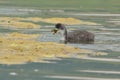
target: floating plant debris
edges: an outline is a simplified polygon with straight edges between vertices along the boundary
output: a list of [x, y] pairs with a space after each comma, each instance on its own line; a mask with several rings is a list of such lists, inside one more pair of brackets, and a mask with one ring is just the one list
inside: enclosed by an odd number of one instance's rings
[[[56, 17], [52, 18], [47, 18], [33, 17], [22, 18], [18, 17], [0, 17], [0, 25], [9, 27], [22, 28], [38, 28], [41, 26], [32, 22], [41, 22], [54, 24], [58, 23], [62, 23], [68, 25], [98, 25], [98, 24], [93, 22], [83, 21], [78, 19], [72, 18], [60, 18]], [[28, 21], [30, 22], [27, 22]]]
[[[22, 64], [28, 62], [44, 62], [44, 59], [47, 58], [58, 58], [56, 57], [66, 58], [75, 57], [75, 56], [80, 58], [81, 57], [85, 56], [87, 54], [94, 54], [95, 56], [95, 53], [94, 52], [90, 50], [86, 50], [77, 48], [71, 46], [63, 45], [65, 44], [60, 44], [53, 42], [37, 42], [34, 40], [30, 40], [14, 39], [9, 39], [1, 36], [0, 39], [0, 46], [1, 44], [0, 51], [1, 51], [0, 54], [0, 64]], [[99, 55], [101, 55], [100, 52]], [[96, 53], [97, 56], [98, 54]]]

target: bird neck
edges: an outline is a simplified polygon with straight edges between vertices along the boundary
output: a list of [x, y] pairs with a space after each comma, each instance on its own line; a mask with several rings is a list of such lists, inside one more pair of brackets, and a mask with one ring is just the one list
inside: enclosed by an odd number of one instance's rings
[[61, 41], [65, 43], [66, 45], [67, 41], [67, 29], [65, 28], [59, 32], [61, 32]]

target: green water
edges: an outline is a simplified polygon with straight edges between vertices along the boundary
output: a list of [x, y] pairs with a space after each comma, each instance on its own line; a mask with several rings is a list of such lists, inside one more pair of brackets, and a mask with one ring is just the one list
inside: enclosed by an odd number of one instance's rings
[[[89, 4], [89, 0], [87, 0], [87, 2], [79, 0], [71, 0], [71, 3], [67, 0], [62, 4], [64, 0], [58, 0], [60, 1], [54, 0], [50, 0], [49, 2], [53, 1], [56, 3], [51, 3], [49, 4], [45, 1], [39, 0], [30, 0], [26, 0], [23, 4], [23, 0], [12, 0], [10, 1], [6, 0], [6, 3], [0, 3], [0, 16], [8, 16], [13, 17], [11, 16], [26, 17], [32, 17], [30, 16], [37, 17], [67, 17], [73, 17], [79, 19], [81, 19], [87, 21], [92, 21], [102, 25], [95, 26], [89, 25], [79, 25], [67, 26], [68, 31], [69, 30], [74, 29], [78, 29], [87, 30], [94, 33], [95, 35], [95, 43], [93, 44], [66, 44], [69, 45], [74, 46], [79, 48], [88, 49], [95, 51], [100, 51], [109, 53], [107, 54], [109, 55], [92, 57], [91, 58], [99, 59], [100, 57], [100, 60], [80, 59], [72, 58], [62, 59], [62, 58], [54, 60], [48, 60], [52, 63], [30, 63], [19, 65], [7, 65], [1, 64], [0, 67], [0, 80], [111, 80], [120, 80], [120, 23], [116, 21], [120, 21], [120, 16], [114, 14], [117, 13], [119, 14], [119, 0], [92, 0]], [[59, 35], [52, 35], [50, 31], [54, 26], [54, 24], [38, 23], [36, 23], [42, 25], [41, 29], [17, 29], [7, 28], [0, 26], [0, 33], [2, 34], [14, 32], [26, 33], [30, 34], [32, 33], [41, 34], [44, 35], [39, 37], [35, 40], [39, 41], [42, 41], [47, 42], [45, 41], [58, 42], [59, 44]], [[107, 13], [107, 14], [100, 16], [102, 15], [91, 15], [93, 16], [87, 15], [82, 15], [85, 14], [90, 14], [90, 13], [94, 14], [97, 13], [101, 14]], [[111, 13], [115, 15], [107, 16]], [[110, 21], [114, 21], [114, 23], [108, 22]], [[104, 59], [113, 59], [111, 60], [106, 60]], [[101, 71], [106, 71], [104, 72], [99, 72]], [[105, 60], [101, 60], [101, 58], [103, 59]], [[72, 6], [70, 5], [73, 4]], [[79, 6], [81, 5], [82, 7]], [[92, 71], [94, 72], [89, 72]]]
[[[70, 76], [87, 77], [91, 77], [108, 78], [112, 78], [114, 80], [113, 78], [120, 78], [119, 74], [109, 74], [91, 73], [79, 72], [79, 70], [105, 70], [109, 71], [113, 70], [120, 71], [119, 64], [120, 66], [120, 64], [113, 63], [101, 62], [97, 61], [93, 61], [78, 59], [63, 59], [58, 61], [54, 60], [52, 60], [56, 62], [57, 63], [52, 63], [48, 64], [44, 63], [30, 63], [23, 65], [17, 65], [11, 66], [1, 65], [0, 70], [0, 78], [3, 80], [22, 80], [20, 79], [25, 80], [55, 80], [55, 79], [51, 79], [44, 76], [59, 76], [57, 75], [66, 76]], [[10, 75], [10, 73], [12, 73], [14, 72], [17, 74], [15, 75]], [[59, 78], [57, 79], [58, 80], [59, 80]], [[66, 79], [61, 79], [64, 80]]]

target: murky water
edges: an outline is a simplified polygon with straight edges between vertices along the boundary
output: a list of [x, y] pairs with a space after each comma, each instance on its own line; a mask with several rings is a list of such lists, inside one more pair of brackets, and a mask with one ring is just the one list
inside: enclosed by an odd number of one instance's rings
[[[117, 23], [120, 19], [120, 17], [114, 17], [114, 18], [109, 16], [107, 17], [103, 16], [105, 17], [100, 16], [99, 21], [103, 20], [104, 23], [100, 25], [96, 26], [87, 25], [71, 26], [67, 26], [68, 31], [69, 30], [74, 29], [82, 29], [87, 30], [94, 33], [95, 35], [95, 43], [93, 44], [66, 44], [69, 45], [74, 46], [79, 48], [88, 49], [96, 51], [108, 52], [108, 55], [104, 56], [91, 57], [87, 59], [77, 59], [73, 58], [61, 59], [57, 59], [51, 60], [50, 59], [51, 63], [30, 63], [19, 65], [0, 65], [0, 79], [3, 80], [120, 80], [120, 28], [118, 24]], [[59, 44], [59, 40], [60, 36], [58, 34], [56, 35], [52, 35], [50, 31], [55, 26], [46, 24], [40, 29], [9, 29], [1, 26], [0, 28], [0, 32], [3, 33], [13, 32], [15, 31], [25, 33], [39, 33], [43, 35], [39, 37], [35, 40], [40, 41], [45, 41], [58, 42]], [[110, 19], [111, 17], [113, 21], [117, 21], [114, 23], [109, 23]], [[97, 20], [98, 20], [98, 16], [97, 15], [93, 18]], [[2, 10], [3, 12], [7, 10]], [[76, 15], [79, 16], [81, 15]]]

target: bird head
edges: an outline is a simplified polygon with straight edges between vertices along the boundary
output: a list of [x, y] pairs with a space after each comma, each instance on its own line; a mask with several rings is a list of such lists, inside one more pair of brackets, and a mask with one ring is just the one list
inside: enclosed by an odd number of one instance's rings
[[58, 23], [54, 26], [56, 27], [52, 30], [50, 31], [54, 33], [52, 34], [56, 34], [59, 30], [64, 30], [64, 25], [60, 23]]

